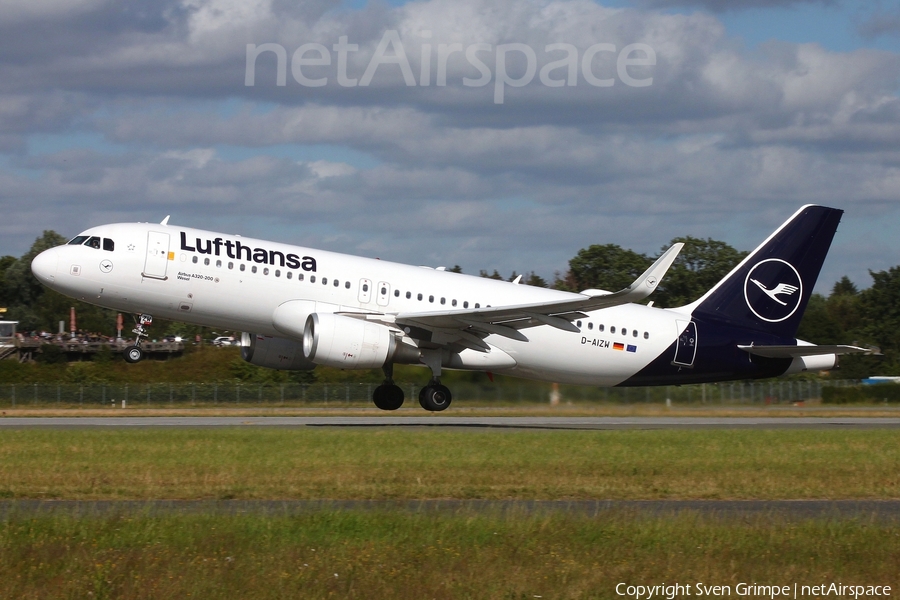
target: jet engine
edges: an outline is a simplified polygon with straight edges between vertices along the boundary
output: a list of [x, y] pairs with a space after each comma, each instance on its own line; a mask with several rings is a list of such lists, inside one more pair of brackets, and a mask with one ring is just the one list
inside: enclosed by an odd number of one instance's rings
[[258, 366], [282, 370], [313, 370], [317, 365], [304, 357], [301, 343], [293, 340], [244, 332], [242, 338], [241, 356], [245, 361]]
[[355, 318], [327, 313], [313, 313], [307, 319], [303, 336], [303, 354], [307, 360], [320, 365], [346, 369], [380, 368], [387, 362], [416, 363], [419, 359], [418, 349], [397, 339], [393, 332], [386, 326]]

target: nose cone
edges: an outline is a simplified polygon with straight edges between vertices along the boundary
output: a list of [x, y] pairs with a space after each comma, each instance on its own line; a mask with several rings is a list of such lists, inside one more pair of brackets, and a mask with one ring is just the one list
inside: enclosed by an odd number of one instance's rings
[[31, 267], [33, 273], [42, 284], [53, 284], [57, 272], [58, 262], [58, 252], [56, 248], [51, 248], [41, 253], [34, 258], [32, 262]]

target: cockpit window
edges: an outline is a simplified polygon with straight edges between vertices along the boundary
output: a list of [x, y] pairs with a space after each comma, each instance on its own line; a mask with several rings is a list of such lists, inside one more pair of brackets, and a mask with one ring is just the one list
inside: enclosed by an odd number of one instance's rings
[[80, 235], [81, 236], [77, 236], [70, 241], [69, 240], [68, 245], [80, 245], [84, 243], [88, 238], [88, 236]]
[[114, 241], [110, 239], [104, 237], [103, 242], [103, 250], [108, 251], [114, 251]]
[[86, 245], [95, 249], [100, 249], [101, 243], [100, 237], [96, 236], [91, 236], [85, 244]]

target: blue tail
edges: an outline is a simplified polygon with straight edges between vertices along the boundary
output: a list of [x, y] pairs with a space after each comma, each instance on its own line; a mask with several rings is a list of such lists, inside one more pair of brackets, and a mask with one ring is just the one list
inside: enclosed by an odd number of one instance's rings
[[841, 218], [842, 210], [808, 204], [800, 209], [722, 280], [701, 298], [685, 308], [700, 320], [717, 322], [782, 338], [794, 338], [825, 258]]

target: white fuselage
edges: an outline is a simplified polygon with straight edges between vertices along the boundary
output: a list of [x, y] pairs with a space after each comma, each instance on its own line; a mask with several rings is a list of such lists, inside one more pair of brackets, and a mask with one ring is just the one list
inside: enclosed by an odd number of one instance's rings
[[[111, 309], [220, 328], [288, 338], [273, 325], [273, 314], [283, 303], [295, 300], [313, 301], [321, 312], [366, 311], [389, 314], [521, 305], [578, 298], [576, 294], [378, 260], [176, 226], [140, 223], [107, 225], [89, 229], [81, 235], [110, 241], [111, 250], [83, 245], [64, 245], [42, 254], [35, 262], [33, 270], [43, 283], [64, 294]], [[516, 376], [577, 384], [616, 385], [638, 372], [672, 346], [691, 314], [676, 310], [628, 304], [592, 312], [578, 322], [580, 334], [545, 325], [524, 329], [528, 342], [491, 334], [485, 341], [515, 361], [493, 370]]]

